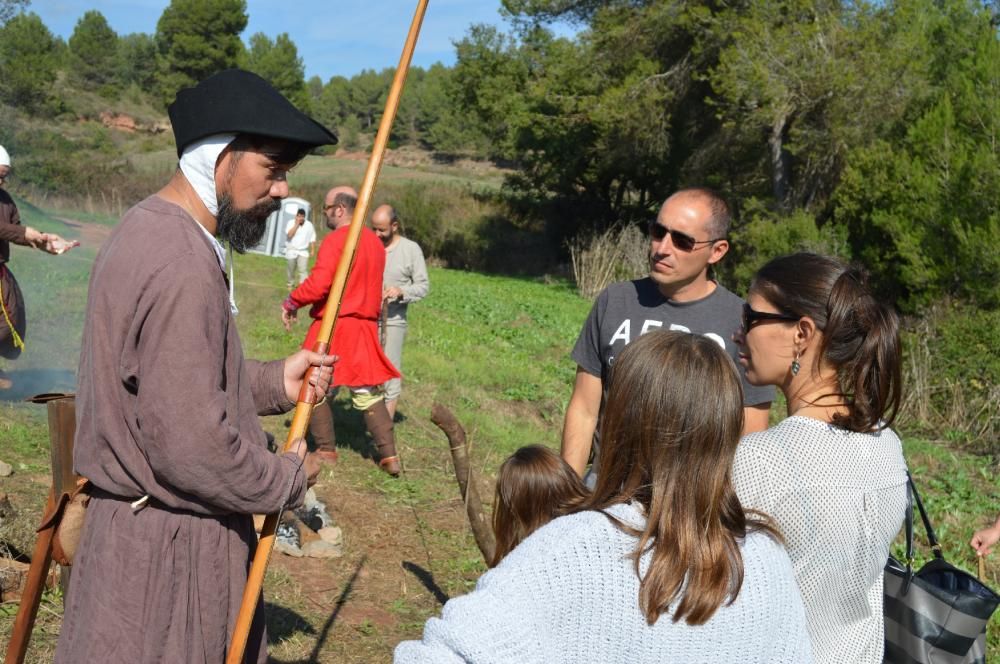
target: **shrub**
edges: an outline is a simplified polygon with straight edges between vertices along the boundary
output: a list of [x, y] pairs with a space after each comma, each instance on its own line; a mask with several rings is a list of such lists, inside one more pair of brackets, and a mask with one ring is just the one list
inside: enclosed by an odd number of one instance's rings
[[732, 292], [745, 293], [756, 271], [768, 261], [776, 257], [802, 251], [806, 251], [848, 259], [850, 254], [846, 239], [846, 232], [841, 228], [830, 224], [819, 227], [811, 214], [800, 209], [787, 214], [781, 214], [768, 210], [758, 201], [751, 199], [744, 204], [743, 222], [730, 231], [730, 251], [715, 269], [718, 277]]
[[578, 236], [568, 243], [574, 278], [579, 294], [587, 298], [594, 298], [612, 282], [634, 279], [644, 276], [649, 271], [649, 242], [634, 224], [617, 225], [602, 233], [589, 236]]
[[1000, 356], [995, 352], [1000, 346], [1000, 311], [985, 311], [945, 302], [932, 308], [919, 318], [908, 319], [903, 337], [904, 347], [904, 401], [900, 416], [902, 423], [930, 431], [938, 436], [965, 443], [977, 452], [997, 456], [1000, 452]]

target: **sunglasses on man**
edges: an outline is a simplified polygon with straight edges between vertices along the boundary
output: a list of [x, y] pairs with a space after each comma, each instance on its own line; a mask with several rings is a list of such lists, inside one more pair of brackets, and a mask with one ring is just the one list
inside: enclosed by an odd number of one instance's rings
[[742, 322], [744, 332], [748, 332], [756, 323], [765, 320], [777, 320], [791, 322], [799, 321], [800, 317], [786, 314], [766, 312], [763, 312], [752, 309], [748, 303], [744, 303]]
[[698, 244], [710, 244], [725, 239], [720, 238], [699, 241], [688, 235], [679, 231], [672, 230], [655, 221], [649, 223], [649, 233], [653, 240], [660, 242], [669, 234], [673, 245], [679, 250], [686, 252], [692, 252]]

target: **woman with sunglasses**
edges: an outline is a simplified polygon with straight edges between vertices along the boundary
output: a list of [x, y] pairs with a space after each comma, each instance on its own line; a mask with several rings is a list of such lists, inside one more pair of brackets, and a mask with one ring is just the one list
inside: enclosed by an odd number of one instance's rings
[[774, 518], [786, 541], [806, 608], [808, 626], [816, 662], [880, 663], [883, 659], [883, 571], [891, 543], [903, 523], [906, 504], [906, 469], [899, 438], [890, 428], [900, 401], [900, 349], [898, 317], [871, 293], [865, 273], [830, 257], [801, 253], [772, 260], [757, 273], [750, 288], [742, 334], [738, 336], [740, 359], [750, 383], [777, 386], [785, 396], [789, 417], [769, 430], [744, 436], [737, 451], [732, 479], [745, 508], [760, 510]]

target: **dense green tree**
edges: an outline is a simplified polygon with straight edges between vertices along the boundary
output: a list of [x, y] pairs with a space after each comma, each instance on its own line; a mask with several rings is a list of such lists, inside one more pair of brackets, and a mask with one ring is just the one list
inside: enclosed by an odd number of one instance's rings
[[156, 63], [157, 51], [156, 42], [151, 35], [143, 33], [133, 33], [120, 38], [118, 49], [119, 59], [118, 66], [119, 70], [118, 79], [125, 85], [134, 85], [143, 90], [152, 90], [155, 86], [157, 75], [157, 67]]
[[769, 189], [745, 180], [740, 193], [768, 196], [779, 209], [789, 210], [800, 205], [819, 212], [826, 206], [840, 176], [848, 149], [894, 131], [922, 93], [931, 50], [925, 42], [914, 51], [913, 26], [922, 26], [934, 12], [924, 13], [919, 22], [913, 22], [906, 2], [885, 5], [797, 0], [770, 1], [718, 14], [711, 28], [724, 37], [717, 67], [712, 69], [713, 103], [728, 130], [727, 145], [757, 156], [749, 172], [767, 175]]
[[69, 60], [70, 70], [77, 82], [87, 87], [97, 87], [106, 86], [116, 81], [119, 70], [118, 48], [119, 42], [118, 36], [111, 28], [102, 14], [94, 9], [84, 13], [77, 23], [68, 43], [70, 55]]
[[318, 102], [314, 107], [315, 118], [326, 126], [338, 127], [345, 121], [350, 113], [350, 102], [351, 98], [350, 81], [342, 76], [332, 76], [323, 89]]
[[420, 93], [425, 75], [425, 71], [420, 67], [411, 67], [407, 74], [405, 85], [400, 101], [400, 105], [392, 127], [391, 139], [397, 145], [401, 143], [413, 145], [419, 143], [420, 133], [418, 125], [421, 105], [420, 100]]
[[458, 93], [453, 74], [454, 70], [438, 63], [431, 66], [422, 78], [419, 85], [408, 90], [406, 94], [415, 99], [417, 106], [416, 119], [416, 133], [422, 145], [429, 149], [453, 154], [484, 155], [489, 147], [484, 136], [477, 123], [458, 109], [455, 102]]
[[52, 84], [56, 79], [59, 56], [56, 40], [40, 18], [34, 13], [16, 15], [0, 28], [0, 100], [21, 110], [36, 111], [42, 107], [50, 95]]
[[317, 109], [323, 93], [324, 86], [322, 80], [318, 75], [314, 75], [306, 81], [306, 88], [309, 98], [310, 108]]
[[369, 69], [364, 70], [350, 79], [349, 95], [349, 113], [359, 116], [363, 130], [375, 131], [383, 110], [393, 76], [393, 70], [388, 68], [379, 72]]
[[239, 36], [246, 27], [248, 19], [245, 0], [172, 0], [158, 21], [155, 39], [159, 56], [161, 98], [166, 103], [171, 102], [179, 89], [192, 85], [212, 74], [237, 65], [245, 48]]
[[30, 4], [30, 0], [0, 0], [0, 26], [6, 23], [12, 18], [19, 13], [27, 8]]
[[259, 75], [270, 83], [297, 106], [308, 113], [311, 109], [310, 98], [305, 82], [303, 63], [297, 52], [297, 48], [287, 33], [279, 34], [274, 41], [262, 33], [256, 33], [250, 37], [250, 47], [246, 54], [244, 65], [247, 69]]
[[517, 163], [522, 169], [508, 179], [508, 189], [520, 200], [540, 208], [559, 236], [628, 220], [645, 220], [662, 192], [687, 179], [691, 152], [703, 145], [712, 146], [711, 136], [719, 124], [704, 102], [710, 90], [704, 79], [711, 61], [711, 49], [695, 49], [698, 12], [682, 3], [621, 3], [613, 3], [595, 12], [591, 28], [574, 40], [555, 38], [549, 31], [533, 23], [522, 25], [515, 36], [503, 35], [493, 28], [476, 25], [457, 46], [456, 82], [461, 109], [476, 115], [494, 148], [494, 155]]
[[945, 24], [931, 34], [938, 37], [942, 65], [946, 55], [951, 61], [932, 104], [909, 126], [901, 140], [880, 139], [873, 144], [855, 146], [836, 196], [836, 219], [849, 227], [855, 255], [874, 269], [883, 288], [912, 311], [946, 296], [957, 296], [991, 308], [1000, 307], [1000, 252], [996, 251], [996, 238], [1000, 236], [1000, 50], [991, 14], [984, 11], [970, 12], [967, 5], [946, 2]]

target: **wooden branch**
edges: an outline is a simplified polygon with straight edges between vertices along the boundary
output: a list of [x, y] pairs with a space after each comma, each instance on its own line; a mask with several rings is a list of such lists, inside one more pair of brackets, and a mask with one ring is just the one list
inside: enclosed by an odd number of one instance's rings
[[[51, 521], [47, 526], [38, 531], [29, 569], [25, 582], [4, 662], [8, 664], [23, 664], [25, 657], [52, 559], [52, 542], [58, 520]], [[45, 510], [45, 515], [56, 507], [55, 487], [50, 491]]]
[[475, 540], [487, 563], [492, 561], [496, 545], [494, 535], [490, 521], [485, 514], [477, 488], [476, 477], [469, 462], [468, 449], [465, 431], [451, 412], [439, 403], [432, 407], [431, 421], [442, 430], [448, 439], [454, 468]]

